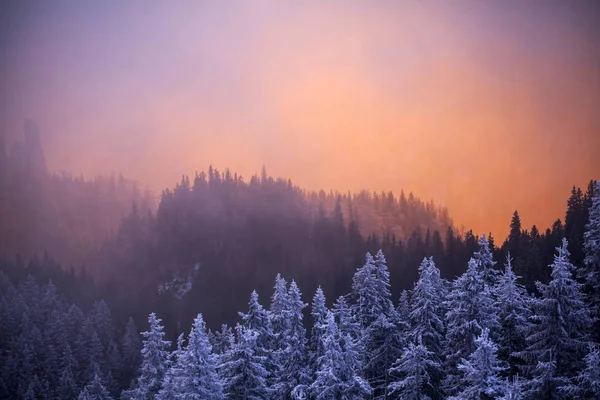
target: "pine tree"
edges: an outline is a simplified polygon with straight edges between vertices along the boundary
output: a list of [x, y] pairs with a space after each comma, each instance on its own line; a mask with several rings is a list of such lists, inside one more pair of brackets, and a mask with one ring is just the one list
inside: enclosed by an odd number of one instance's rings
[[516, 355], [524, 360], [526, 364], [524, 371], [532, 377], [527, 387], [527, 395], [539, 398], [552, 398], [550, 396], [558, 396], [558, 387], [567, 386], [570, 378], [574, 377], [582, 362], [584, 352], [587, 345], [588, 331], [592, 322], [581, 291], [582, 286], [573, 279], [574, 266], [569, 262], [568, 241], [563, 239], [561, 247], [557, 248], [558, 253], [555, 257], [554, 263], [550, 266], [552, 270], [551, 275], [552, 279], [548, 285], [537, 282], [537, 288], [542, 297], [532, 299], [534, 314], [531, 318], [533, 323], [530, 328], [527, 335], [527, 348]]
[[362, 330], [361, 337], [361, 348], [364, 353], [363, 366], [363, 372], [374, 392], [374, 398], [385, 397], [390, 382], [389, 369], [401, 353], [404, 344], [399, 326], [400, 320], [393, 307], [391, 300], [389, 273], [384, 255], [380, 249], [374, 258], [367, 252], [365, 265], [357, 270], [353, 279], [354, 314]]
[[188, 343], [184, 350], [180, 353], [173, 368], [176, 373], [174, 379], [177, 394], [175, 398], [194, 400], [218, 400], [223, 399], [222, 385], [216, 370], [217, 364], [216, 356], [212, 352], [212, 348], [208, 340], [204, 321], [200, 313], [194, 321], [188, 340]]
[[60, 399], [71, 400], [76, 399], [78, 391], [73, 375], [70, 368], [68, 369], [64, 369], [61, 373], [59, 383], [56, 392]]
[[442, 376], [441, 365], [442, 349], [445, 330], [443, 302], [445, 298], [445, 286], [440, 276], [440, 271], [435, 265], [432, 258], [425, 258], [419, 268], [419, 278], [413, 290], [413, 302], [410, 314], [411, 328], [409, 335], [412, 342], [420, 342], [432, 355], [433, 362], [428, 373], [431, 383], [426, 393], [429, 397], [435, 399], [442, 398], [439, 389]]
[[233, 345], [235, 341], [234, 335], [232, 329], [227, 324], [223, 324], [220, 331], [215, 331], [211, 338], [211, 344], [213, 348], [213, 352], [220, 357], [228, 351]]
[[496, 262], [493, 259], [492, 253], [490, 249], [490, 244], [487, 239], [485, 234], [483, 234], [479, 242], [479, 251], [474, 253], [473, 257], [476, 261], [478, 265], [480, 274], [483, 280], [488, 287], [492, 288], [496, 285], [498, 278], [499, 271], [495, 269]]
[[237, 341], [234, 345], [223, 357], [223, 362], [219, 367], [219, 373], [223, 382], [223, 387], [225, 395], [228, 400], [259, 400], [270, 399], [272, 393], [267, 384], [268, 371], [264, 368], [265, 357], [256, 354], [256, 339], [258, 334], [251, 329], [245, 329], [241, 326], [237, 324]]
[[428, 393], [439, 393], [432, 380], [430, 371], [439, 371], [441, 366], [435, 354], [424, 346], [420, 338], [416, 344], [411, 341], [399, 359], [395, 362], [390, 370], [390, 375], [399, 379], [389, 384], [389, 392], [392, 397], [404, 400], [429, 400], [433, 398]]
[[585, 288], [590, 300], [596, 320], [595, 330], [594, 328], [595, 335], [594, 339], [600, 342], [600, 180], [595, 183], [596, 185], [592, 199], [592, 204], [589, 210], [589, 222], [587, 225], [587, 230], [584, 234], [584, 241], [583, 246], [585, 255], [583, 268], [579, 270], [580, 276], [585, 283]]
[[585, 365], [584, 369], [576, 376], [572, 383], [561, 389], [569, 398], [586, 399], [600, 399], [600, 351], [596, 345], [590, 345], [590, 350], [584, 359]]
[[157, 400], [176, 400], [182, 394], [179, 383], [177, 380], [182, 372], [182, 368], [180, 366], [180, 359], [184, 352], [184, 346], [185, 334], [181, 333], [177, 339], [177, 349], [170, 354], [169, 367], [164, 377], [162, 386], [157, 396], [156, 395]]
[[325, 323], [325, 319], [327, 311], [325, 303], [326, 301], [324, 293], [320, 286], [319, 286], [313, 298], [311, 313], [313, 324], [310, 337], [309, 346], [309, 359], [311, 375], [313, 379], [319, 366], [318, 360], [324, 353], [324, 343]]
[[454, 394], [460, 391], [463, 382], [460, 377], [461, 373], [456, 369], [461, 359], [466, 358], [476, 350], [476, 339], [484, 329], [499, 331], [498, 311], [491, 296], [490, 289], [485, 283], [480, 275], [478, 263], [472, 258], [468, 264], [467, 271], [453, 282], [451, 291], [444, 305], [447, 310], [446, 317], [447, 324], [446, 343], [446, 355], [445, 370], [447, 375], [444, 381], [445, 390], [449, 394]]
[[285, 398], [289, 398], [294, 388], [299, 385], [307, 384], [310, 380], [308, 373], [308, 366], [306, 350], [306, 331], [303, 325], [303, 309], [308, 305], [302, 301], [302, 295], [295, 281], [291, 281], [287, 299], [287, 304], [284, 310], [284, 314], [287, 320], [287, 329], [285, 332], [286, 346], [282, 353], [280, 361], [281, 368], [281, 372], [278, 383], [279, 390], [281, 390]]
[[122, 355], [123, 369], [121, 373], [122, 380], [121, 381], [122, 386], [126, 387], [131, 382], [135, 376], [136, 372], [139, 368], [142, 345], [141, 339], [136, 325], [133, 319], [129, 318], [125, 328], [125, 332], [122, 339]]
[[318, 360], [319, 368], [316, 373], [316, 380], [308, 387], [301, 385], [294, 390], [296, 398], [302, 397], [297, 394], [300, 388], [306, 388], [315, 400], [360, 399], [366, 399], [371, 393], [371, 389], [368, 383], [357, 374], [358, 362], [358, 355], [353, 346], [353, 341], [348, 334], [341, 334], [332, 312], [327, 311], [324, 323], [324, 337], [323, 341], [324, 351]]
[[165, 375], [169, 367], [170, 354], [168, 350], [171, 343], [163, 339], [164, 335], [163, 328], [161, 321], [154, 313], [150, 313], [148, 320], [151, 330], [141, 333], [144, 338], [141, 354], [142, 360], [138, 379], [133, 390], [127, 391], [126, 395], [133, 400], [154, 399], [160, 390], [162, 386]]
[[476, 349], [471, 355], [468, 360], [463, 359], [459, 365], [459, 369], [463, 371], [466, 384], [465, 388], [458, 396], [450, 398], [454, 400], [492, 400], [504, 394], [505, 387], [499, 375], [502, 370], [500, 363], [496, 355], [497, 351], [497, 347], [489, 337], [489, 330], [485, 328], [482, 333], [476, 340]]
[[98, 373], [96, 373], [93, 379], [80, 393], [77, 400], [113, 400], [113, 398], [109, 392], [103, 384]]
[[253, 329], [257, 334], [257, 350], [262, 356], [270, 357], [271, 349], [274, 344], [274, 335], [272, 331], [270, 317], [268, 313], [259, 302], [257, 291], [253, 291], [250, 298], [248, 313], [239, 313], [239, 314], [243, 321], [242, 326], [247, 329]]
[[510, 254], [508, 254], [503, 274], [499, 278], [495, 291], [496, 295], [496, 304], [499, 311], [499, 321], [501, 326], [498, 355], [500, 359], [510, 366], [506, 371], [509, 376], [516, 373], [516, 365], [519, 360], [512, 354], [524, 350], [525, 346], [525, 335], [531, 314], [528, 304], [529, 298], [524, 287], [517, 283], [518, 278], [512, 270]]
[[523, 388], [518, 375], [514, 375], [512, 379], [506, 378], [505, 386], [504, 391], [504, 395], [497, 400], [525, 400], [524, 394], [523, 392]]

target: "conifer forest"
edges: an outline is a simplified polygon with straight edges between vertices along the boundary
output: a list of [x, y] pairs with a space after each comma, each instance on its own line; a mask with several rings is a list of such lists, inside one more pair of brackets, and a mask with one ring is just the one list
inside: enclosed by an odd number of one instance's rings
[[[312, 193], [264, 173], [246, 182], [241, 176], [211, 168], [164, 191], [154, 212], [149, 197], [123, 178], [110, 177], [93, 180], [54, 175], [46, 171], [35, 128], [8, 153], [2, 152], [2, 197], [6, 220], [3, 253], [0, 274], [0, 399], [496, 399], [597, 399], [600, 395], [600, 185], [592, 180], [585, 192], [574, 187], [567, 203], [566, 215], [544, 231], [522, 228], [517, 210], [512, 217], [509, 236], [500, 243], [488, 235], [457, 231], [446, 210], [401, 193], [399, 199], [390, 193]], [[79, 214], [105, 220], [126, 202], [133, 205], [110, 234], [101, 239], [97, 248], [81, 246], [81, 237], [93, 237], [98, 227], [80, 218]], [[81, 257], [81, 264], [62, 265], [50, 254], [54, 242], [58, 249], [77, 248], [70, 256]], [[110, 199], [110, 203], [82, 201], [70, 205], [63, 191]], [[49, 202], [36, 202], [41, 191]], [[67, 261], [68, 250], [56, 254]], [[60, 226], [67, 234], [52, 235]]]
[[600, 0], [253, 1], [249, 0], [0, 0], [0, 400], [600, 400]]

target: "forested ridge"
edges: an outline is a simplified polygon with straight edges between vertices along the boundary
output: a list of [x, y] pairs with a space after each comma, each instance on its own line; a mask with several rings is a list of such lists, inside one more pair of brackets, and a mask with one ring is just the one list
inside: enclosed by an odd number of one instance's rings
[[[287, 180], [271, 178], [265, 171], [248, 179], [211, 168], [164, 191], [155, 209], [149, 196], [123, 178], [76, 179], [47, 172], [35, 126], [29, 125], [24, 141], [15, 145], [9, 154], [1, 150], [2, 258], [0, 262], [0, 321], [0, 398], [159, 399], [376, 399], [511, 399], [598, 398], [600, 394], [600, 368], [598, 310], [600, 303], [600, 189], [592, 180], [585, 191], [573, 187], [564, 218], [544, 230], [522, 227], [518, 211], [512, 217], [509, 236], [499, 244], [491, 236], [457, 231], [445, 209], [410, 196], [364, 192], [353, 194], [305, 192]], [[84, 260], [79, 263], [62, 263], [56, 260]]]

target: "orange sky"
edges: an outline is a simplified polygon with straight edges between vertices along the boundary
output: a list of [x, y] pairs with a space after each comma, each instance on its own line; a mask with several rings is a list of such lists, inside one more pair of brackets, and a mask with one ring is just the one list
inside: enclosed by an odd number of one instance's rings
[[219, 168], [227, 167], [248, 176], [265, 164], [271, 174], [288, 177], [303, 188], [350, 190], [413, 190], [418, 196], [447, 205], [456, 223], [481, 233], [491, 230], [498, 237], [505, 237], [513, 210], [518, 209], [526, 226], [534, 223], [544, 227], [563, 215], [570, 188], [600, 176], [600, 7], [596, 1], [531, 1], [504, 2], [444, 1], [394, 2], [167, 2], [33, 2], [5, 8], [0, 43], [0, 132], [13, 136], [19, 133], [24, 118], [35, 118], [41, 130], [50, 168], [90, 174], [120, 170], [158, 190], [175, 182], [182, 173], [192, 173], [211, 164]]

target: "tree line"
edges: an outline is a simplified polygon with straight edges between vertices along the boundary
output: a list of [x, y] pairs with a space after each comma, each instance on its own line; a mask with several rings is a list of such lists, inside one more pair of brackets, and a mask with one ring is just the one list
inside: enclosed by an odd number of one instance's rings
[[307, 307], [297, 282], [277, 275], [268, 308], [261, 304], [257, 291], [251, 293], [246, 312], [239, 313], [239, 322], [232, 328], [224, 324], [218, 332], [207, 329], [202, 314], [197, 314], [188, 335], [181, 333], [173, 347], [157, 314], [151, 313], [141, 343], [132, 320], [127, 323], [122, 340], [117, 341], [108, 306], [102, 302], [94, 303], [87, 315], [58, 295], [53, 283], [40, 288], [31, 277], [16, 287], [3, 275], [0, 308], [5, 325], [0, 335], [5, 362], [0, 387], [11, 398], [53, 398], [104, 399], [120, 398], [133, 399], [429, 399], [594, 399], [600, 396], [599, 306], [600, 280], [600, 184], [596, 186], [581, 243], [582, 264], [574, 266], [567, 238], [562, 238], [548, 267], [548, 283], [537, 281], [533, 292], [528, 292], [513, 269], [513, 258], [508, 254], [502, 267], [498, 265], [485, 235], [480, 238], [463, 274], [450, 281], [442, 277], [433, 257], [424, 257], [418, 269], [418, 278], [411, 289], [403, 290], [397, 301], [393, 301], [391, 278], [385, 253], [367, 254], [363, 265], [352, 276], [351, 291], [328, 303], [324, 289], [317, 287], [310, 306], [310, 325], [304, 322]]

